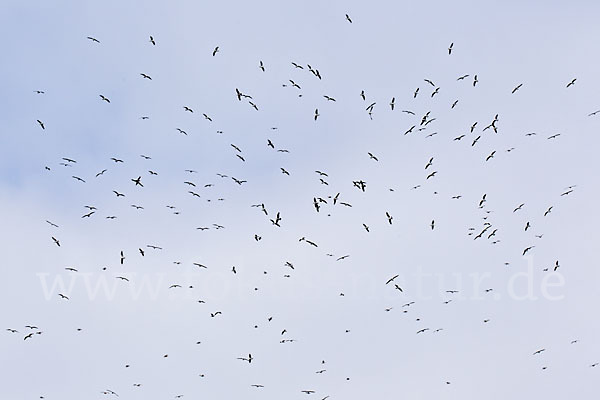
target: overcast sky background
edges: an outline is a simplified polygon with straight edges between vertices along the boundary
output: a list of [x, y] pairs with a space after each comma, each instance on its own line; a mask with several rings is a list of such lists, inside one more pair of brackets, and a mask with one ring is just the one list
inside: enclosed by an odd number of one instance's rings
[[[3, 211], [0, 355], [0, 399], [102, 399], [109, 388], [124, 399], [215, 398], [290, 399], [307, 397], [301, 390], [315, 390], [309, 398], [353, 399], [406, 397], [416, 399], [593, 398], [600, 388], [600, 343], [597, 245], [598, 150], [599, 108], [597, 3], [545, 1], [451, 2], [265, 1], [243, 2], [145, 1], [6, 1], [0, 5], [1, 62], [0, 205]], [[259, 111], [236, 97], [235, 89], [251, 96]], [[484, 129], [498, 113], [497, 133]], [[352, 185], [359, 179], [368, 182], [365, 193]], [[90, 218], [82, 218], [88, 205], [98, 208]], [[433, 121], [417, 132], [426, 112]], [[481, 239], [473, 240], [488, 221], [491, 225]], [[316, 213], [313, 197], [327, 200]], [[280, 211], [281, 228], [269, 222]], [[335, 195], [353, 207], [331, 203]], [[250, 205], [264, 203], [269, 215]], [[252, 364], [236, 359], [252, 353]], [[63, 157], [78, 161], [63, 167]], [[319, 69], [321, 81], [307, 69]], [[143, 188], [130, 181], [140, 176]], [[24, 341], [26, 333], [43, 331]], [[375, 101], [371, 117], [365, 109]], [[248, 181], [239, 186], [230, 177]]]

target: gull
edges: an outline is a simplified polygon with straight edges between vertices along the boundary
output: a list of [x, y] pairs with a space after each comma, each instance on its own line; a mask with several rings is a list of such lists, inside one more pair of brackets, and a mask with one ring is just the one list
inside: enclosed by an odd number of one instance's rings
[[99, 96], [102, 100], [108, 102], [106, 103], [110, 103], [110, 100], [106, 97], [104, 95], [100, 94]]
[[46, 220], [45, 222], [46, 222], [52, 226], [56, 228], [60, 227], [58, 225], [53, 223], [50, 221]]
[[97, 39], [93, 37], [89, 36], [88, 35], [87, 39], [92, 41], [93, 42], [99, 43], [101, 42]]
[[478, 81], [478, 77], [476, 74], [474, 77], [473, 83], [473, 87], [475, 87], [478, 82], [480, 81]]
[[574, 85], [576, 80], [578, 79], [576, 78], [572, 79], [566, 86], [566, 88], [568, 88], [573, 85]]
[[238, 360], [247, 361], [249, 363], [251, 363], [253, 359], [252, 355], [250, 354], [249, 353], [247, 358], [243, 357], [239, 357], [237, 358]]
[[525, 204], [526, 203], [521, 203], [520, 205], [513, 210], [513, 213], [521, 209]]
[[59, 240], [54, 237], [51, 237], [55, 244], [59, 247], [60, 247], [60, 243]]
[[96, 177], [100, 177], [99, 176], [104, 174], [107, 170], [108, 169], [103, 169], [102, 171], [96, 174]]
[[156, 43], [153, 37], [154, 36], [149, 36], [150, 42], [151, 43], [153, 44], [151, 45], [156, 45]]
[[547, 138], [548, 139], [553, 139], [561, 135], [559, 134], [561, 133], [557, 133], [557, 134], [552, 135]]
[[37, 121], [40, 126], [43, 130], [45, 130], [45, 126], [43, 122], [41, 120], [37, 119]]
[[264, 72], [265, 70], [264, 66], [263, 61], [259, 61], [259, 68]]
[[336, 99], [327, 95], [322, 96], [327, 99], [329, 101], [334, 101], [335, 103]]
[[219, 46], [216, 46], [213, 51], [212, 54], [212, 56], [214, 56], [218, 53], [216, 52], [219, 52]]
[[124, 253], [121, 249], [120, 254], [120, 264], [123, 265], [124, 263], [125, 258]]
[[450, 55], [452, 51], [453, 47], [453, 43], [451, 43], [448, 49], [448, 54]]
[[455, 100], [451, 106], [451, 109], [453, 109], [457, 104], [459, 100]]
[[114, 278], [129, 282], [129, 279], [125, 277], [121, 276], [118, 276]]
[[553, 207], [554, 206], [550, 206], [544, 213], [544, 217], [548, 215], [551, 211]]
[[600, 110], [598, 110], [593, 112], [587, 115], [589, 116], [587, 117], [592, 116], [593, 116], [599, 113], [600, 113]]
[[345, 14], [345, 16], [346, 20], [350, 23], [352, 23], [352, 21], [348, 14]]
[[152, 78], [148, 75], [144, 73], [140, 73], [141, 76], [145, 79], [152, 80]]
[[394, 110], [395, 104], [395, 98], [394, 96], [391, 100], [391, 102], [389, 104], [391, 108], [392, 112]]
[[489, 161], [492, 157], [493, 158], [496, 152], [495, 150], [493, 151], [491, 152], [493, 153], [489, 153], [491, 154], [487, 156], [485, 161]]
[[85, 183], [86, 181], [83, 179], [77, 176], [73, 176], [71, 177], [81, 182]]
[[315, 122], [320, 115], [317, 108], [316, 110], [315, 108], [314, 118]]
[[364, 102], [366, 100], [365, 91], [363, 90], [362, 89], [360, 95]]
[[379, 161], [377, 157], [372, 154], [373, 153], [368, 152], [368, 154], [371, 160], [372, 159], [376, 161]]
[[429, 174], [426, 178], [427, 179], [434, 177], [437, 173], [437, 171], [433, 171], [433, 172]]
[[69, 297], [61, 293], [58, 293], [58, 294], [62, 299], [69, 300]]
[[179, 128], [176, 128], [177, 131], [187, 136], [187, 132]]
[[533, 353], [533, 355], [539, 354], [546, 350], [545, 348], [538, 350]]
[[345, 259], [349, 257], [351, 255], [346, 255], [342, 256], [336, 259], [336, 261], [344, 260]]
[[113, 190], [113, 193], [115, 193], [117, 197], [124, 197], [125, 195], [116, 191], [117, 190]]
[[457, 77], [457, 80], [463, 80], [471, 75], [467, 74], [462, 76], [461, 75], [458, 79]]
[[211, 122], [212, 122], [212, 120], [207, 114], [203, 113], [204, 118]]

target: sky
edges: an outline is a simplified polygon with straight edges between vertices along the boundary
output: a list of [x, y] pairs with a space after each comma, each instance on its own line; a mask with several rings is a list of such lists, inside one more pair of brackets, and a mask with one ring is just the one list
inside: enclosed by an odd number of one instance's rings
[[593, 314], [599, 301], [597, 260], [598, 132], [600, 125], [597, 66], [599, 3], [588, 1], [393, 2], [389, 1], [218, 2], [172, 1], [7, 1], [0, 3], [1, 62], [0, 67], [0, 207], [3, 211], [0, 356], [0, 399], [170, 399], [175, 398], [322, 399], [407, 398], [418, 399], [593, 398], [600, 388], [600, 324]]

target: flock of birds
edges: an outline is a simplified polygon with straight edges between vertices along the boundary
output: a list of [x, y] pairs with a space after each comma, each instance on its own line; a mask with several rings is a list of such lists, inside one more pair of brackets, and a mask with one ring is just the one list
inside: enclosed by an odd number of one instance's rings
[[[105, 211], [94, 205], [84, 204], [85, 211], [77, 218], [91, 220], [102, 218], [118, 223], [126, 207], [141, 213], [145, 210], [144, 204], [128, 202], [132, 192], [140, 193], [153, 185], [153, 179], [163, 172], [153, 167], [153, 155], [140, 154], [135, 157], [141, 157], [147, 166], [146, 171], [130, 171], [128, 181], [112, 181], [112, 192], [106, 192], [106, 197], [112, 196], [124, 206], [118, 211]], [[343, 194], [352, 191], [368, 194], [372, 184], [364, 178], [343, 182], [337, 181], [327, 172], [317, 167], [314, 171], [314, 181], [320, 193], [308, 195], [301, 191], [305, 204], [319, 215], [331, 215], [333, 209], [340, 207], [351, 212], [355, 205]], [[382, 101], [368, 98], [368, 89], [357, 89], [355, 99], [344, 99], [349, 102], [362, 103], [367, 118], [374, 120], [376, 110], [385, 107], [389, 112], [400, 113], [412, 121], [401, 131], [400, 136], [422, 135], [426, 138], [441, 134], [431, 127], [439, 126], [438, 116], [430, 111], [419, 112], [407, 103], [401, 107], [396, 97]], [[226, 198], [215, 191], [227, 185], [244, 189], [253, 184], [251, 179], [214, 170], [215, 181], [202, 183], [195, 179], [199, 171], [187, 168], [184, 173], [182, 194], [212, 204], [227, 204]], [[112, 172], [119, 168], [126, 168], [129, 160], [116, 157], [109, 157], [92, 175], [84, 175], [79, 167], [82, 160], [64, 156], [54, 165], [44, 165], [45, 173], [60, 174], [83, 185], [92, 185], [101, 180], [108, 180]], [[489, 194], [482, 193], [473, 205], [473, 210], [482, 214], [480, 225], [466, 227], [465, 237], [472, 241], [485, 242], [494, 245], [501, 243], [502, 226], [493, 220], [493, 210], [488, 208]], [[122, 248], [114, 249], [114, 261], [120, 268], [113, 278], [129, 285], [134, 278], [127, 275], [128, 267], [149, 258], [148, 252], [168, 251], [159, 244], [133, 245], [124, 242]], [[478, 146], [492, 135], [502, 135], [500, 112], [485, 121], [475, 121], [464, 128], [464, 132], [449, 138], [448, 144], [469, 142], [467, 147]], [[284, 204], [267, 205], [267, 201], [259, 201], [248, 205], [247, 212], [256, 212], [264, 216], [265, 223], [272, 229], [286, 229], [287, 216]], [[528, 207], [542, 219], [550, 219], [552, 213], [577, 190], [577, 185], [571, 185], [556, 193], [553, 204], [542, 205], [519, 203], [510, 211], [517, 216]], [[402, 284], [400, 271], [381, 282], [382, 289], [389, 288], [398, 294], [398, 307], [407, 315], [419, 300], [410, 296], [411, 289]], [[380, 220], [364, 220], [358, 213], [352, 214], [355, 225], [369, 235], [373, 229], [398, 224], [391, 209], [376, 210]], [[513, 251], [515, 256], [525, 256], [536, 251], [536, 242], [541, 241], [544, 233], [535, 231], [536, 221], [523, 216], [522, 231], [527, 233], [531, 244]], [[423, 180], [406, 190], [420, 190], [428, 183], [436, 180], [443, 171], [436, 166], [437, 156], [430, 156], [422, 162]], [[329, 252], [327, 244], [302, 234], [297, 234], [298, 243], [323, 251], [325, 257], [340, 262], [351, 258], [351, 254]], [[7, 327], [5, 332], [27, 343], [42, 339], [43, 330], [34, 324], [21, 327]], [[62, 251], [69, 251], [69, 243], [62, 239], [62, 223], [50, 217], [44, 222], [50, 230], [47, 241]], [[424, 95], [435, 100], [442, 88], [431, 79], [425, 77], [408, 97], [414, 99]], [[231, 87], [231, 96], [239, 102], [244, 102], [258, 113], [262, 108], [258, 100], [241, 88]], [[292, 61], [289, 67], [319, 81], [328, 79], [317, 67]], [[181, 104], [180, 112], [200, 116], [209, 123], [217, 125], [216, 118], [188, 104]], [[483, 82], [477, 74], [464, 74], [456, 78], [457, 84], [465, 84], [476, 90]], [[237, 228], [212, 221], [194, 228], [197, 232], [231, 230]], [[303, 96], [302, 82], [296, 77], [281, 84], [284, 90], [295, 90], [299, 97]], [[254, 366], [262, 354], [256, 351], [231, 359]], [[317, 396], [322, 400], [329, 398], [329, 394], [312, 387], [299, 387], [295, 392]], [[235, 160], [245, 164], [248, 158], [241, 146], [231, 143], [230, 148]], [[418, 325], [413, 333], [419, 336], [441, 332], [444, 328]], [[293, 279], [297, 265], [287, 259], [281, 263], [285, 269], [284, 279]], [[266, 139], [265, 150], [285, 154], [295, 150], [277, 147], [274, 139]], [[512, 153], [515, 147], [493, 150], [482, 160], [482, 164], [489, 163], [503, 152]], [[37, 119], [37, 123], [44, 135], [53, 135], [52, 120]], [[319, 125], [327, 113], [323, 107], [315, 107], [312, 116], [305, 116]], [[293, 343], [303, 338], [289, 336], [286, 327], [281, 327], [280, 344]], [[198, 300], [204, 306], [214, 307], [204, 315], [216, 318], [223, 314], [218, 305]], [[380, 155], [367, 150], [361, 156], [373, 163], [380, 163], [384, 161]], [[122, 389], [110, 388], [99, 391], [105, 396], [124, 397]], [[559, 259], [543, 267], [544, 272], [557, 272], [562, 266]], [[71, 303], [79, 301], [70, 293], [57, 293], [57, 300]], [[449, 287], [443, 294], [448, 305], [460, 291]], [[98, 93], [97, 100], [108, 107], [116, 106], [105, 93]], [[524, 82], [507, 89], [513, 96], [526, 89]], [[278, 171], [287, 178], [292, 178], [295, 172], [287, 166], [281, 166]], [[432, 231], [439, 229], [440, 221], [432, 216], [426, 227]], [[321, 95], [326, 103], [337, 103], [340, 99], [330, 93]], [[451, 42], [443, 56], [453, 57], [458, 46]], [[269, 74], [268, 64], [258, 59], [256, 66], [262, 73]], [[328, 370], [326, 360], [321, 360], [316, 375], [324, 375]], [[190, 265], [201, 270], [216, 268], [194, 260]], [[228, 49], [215, 46], [208, 57], [217, 57]], [[578, 80], [571, 77], [564, 82], [563, 90], [570, 90]], [[88, 35], [89, 46], [103, 46], [102, 40]], [[184, 290], [186, 285], [179, 282], [167, 285], [168, 290]], [[464, 201], [465, 194], [455, 193], [448, 196], [449, 201]], [[173, 215], [180, 215], [183, 211], [170, 203], [166, 207]], [[147, 46], [160, 46], [160, 38], [149, 36]], [[265, 235], [258, 231], [249, 240], [262, 243]], [[173, 132], [182, 136], [190, 136], [189, 131], [173, 126]], [[531, 352], [531, 356], [541, 357], [547, 348], [538, 348]], [[142, 80], [153, 81], [153, 77], [146, 72], [137, 72]], [[448, 106], [451, 110], [459, 108], [460, 100], [455, 98]], [[560, 140], [560, 132], [545, 136], [547, 140]], [[259, 391], [269, 385], [264, 382], [250, 385]], [[64, 268], [68, 273], [79, 274], [80, 269], [69, 266]], [[152, 121], [153, 115], [135, 116], [144, 121]], [[53, 96], [37, 88], [34, 95]], [[230, 273], [236, 276], [240, 268], [232, 265]], [[132, 387], [139, 388], [145, 383], [131, 382]], [[266, 316], [267, 323], [276, 323], [272, 316]], [[346, 14], [345, 19], [348, 24], [353, 24], [352, 18]], [[388, 313], [395, 309], [395, 304], [384, 309]], [[208, 373], [202, 372], [199, 377], [210, 379]], [[598, 115], [599, 110], [589, 113], [589, 118]], [[589, 367], [597, 367], [600, 362], [590, 362]], [[530, 138], [539, 134], [532, 132], [524, 135]], [[182, 265], [186, 264], [178, 259], [174, 264]], [[343, 298], [346, 293], [340, 292], [335, 295]], [[217, 134], [226, 136], [222, 130], [216, 130]], [[385, 188], [394, 193], [399, 188]], [[451, 381], [443, 379], [443, 384], [450, 385]], [[107, 271], [113, 267], [103, 266], [102, 270]], [[482, 323], [488, 324], [491, 319], [485, 318]], [[570, 344], [576, 345], [579, 340], [573, 339]], [[277, 128], [273, 126], [270, 130], [274, 135]], [[485, 293], [491, 293], [493, 288], [486, 288]], [[185, 395], [179, 394], [174, 397], [179, 399]], [[62, 170], [73, 171], [64, 175]]]

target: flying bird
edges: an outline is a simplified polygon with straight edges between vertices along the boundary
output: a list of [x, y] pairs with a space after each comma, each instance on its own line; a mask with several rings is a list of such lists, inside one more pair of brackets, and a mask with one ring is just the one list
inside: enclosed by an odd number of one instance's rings
[[521, 83], [512, 90], [511, 94], [513, 94], [522, 87], [523, 84]]

